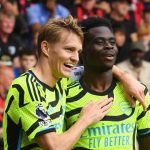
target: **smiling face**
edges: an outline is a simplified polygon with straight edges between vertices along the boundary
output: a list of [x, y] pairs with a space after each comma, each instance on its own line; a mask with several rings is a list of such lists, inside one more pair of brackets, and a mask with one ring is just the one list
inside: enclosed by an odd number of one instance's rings
[[91, 11], [94, 7], [96, 4], [96, 0], [82, 0], [82, 2], [81, 3], [83, 8], [87, 11]]
[[12, 33], [15, 25], [15, 17], [13, 16], [9, 16], [2, 14], [1, 17], [0, 26], [1, 24], [1, 31], [6, 34], [8, 34]]
[[33, 65], [34, 67], [37, 61], [36, 56], [34, 55], [23, 55], [20, 60], [21, 61], [21, 65], [23, 72], [24, 72], [33, 67]]
[[87, 68], [92, 69], [96, 71], [106, 71], [109, 69], [111, 69], [115, 62], [118, 50], [117, 49], [116, 45], [115, 38], [111, 30], [107, 27], [102, 26], [100, 27], [95, 27], [90, 29], [88, 34], [88, 38], [85, 38], [84, 44], [83, 47], [83, 56], [84, 64], [86, 67]]
[[48, 55], [49, 67], [51, 68], [53, 75], [55, 78], [70, 77], [71, 73], [72, 70], [77, 63], [78, 63], [79, 59], [79, 53], [81, 52], [82, 48], [82, 43], [81, 38], [74, 33], [73, 32], [63, 31], [61, 35], [60, 41], [52, 45], [49, 44], [49, 50], [50, 48]]
[[122, 1], [117, 1], [112, 4], [112, 8], [121, 16], [125, 16], [128, 12], [128, 8], [129, 10], [128, 6], [129, 8], [128, 3], [126, 0], [120, 0]]

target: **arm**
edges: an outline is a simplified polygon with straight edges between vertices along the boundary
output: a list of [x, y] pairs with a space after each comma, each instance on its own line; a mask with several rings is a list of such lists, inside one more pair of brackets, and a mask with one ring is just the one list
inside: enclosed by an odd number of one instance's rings
[[150, 142], [150, 135], [148, 136], [147, 136], [138, 140], [139, 144], [139, 150], [149, 150]]
[[135, 79], [130, 75], [128, 73], [124, 72], [117, 67], [115, 66], [113, 66], [113, 74], [117, 79], [121, 81], [124, 87], [126, 94], [126, 95], [130, 101], [130, 102], [134, 108], [135, 104], [135, 99], [139, 100], [139, 101], [142, 105], [145, 111], [146, 111], [146, 105], [144, 93], [144, 88], [142, 84], [141, 84]]
[[82, 133], [89, 125], [94, 123], [100, 120], [108, 113], [109, 109], [112, 104], [112, 98], [108, 99], [101, 102], [92, 102], [90, 103], [82, 109], [79, 120], [67, 131], [62, 134], [58, 135], [54, 132], [49, 133], [38, 136], [36, 139], [38, 143], [43, 149], [48, 150], [70, 150], [80, 137]]
[[50, 133], [44, 134], [36, 138], [37, 141], [40, 146], [45, 150], [70, 150], [71, 148], [77, 141], [80, 137], [80, 136], [84, 130], [85, 130], [87, 126], [85, 122], [83, 121], [85, 120], [79, 119], [69, 130], [64, 133], [60, 135], [57, 135], [56, 132], [52, 132]]
[[149, 149], [150, 141], [150, 122], [149, 124], [150, 116], [150, 95], [147, 88], [145, 86], [145, 98], [147, 106], [147, 111], [145, 112], [143, 112], [142, 107], [139, 105], [137, 105], [138, 110], [137, 117], [137, 134], [139, 146], [139, 150], [149, 150], [150, 148]]

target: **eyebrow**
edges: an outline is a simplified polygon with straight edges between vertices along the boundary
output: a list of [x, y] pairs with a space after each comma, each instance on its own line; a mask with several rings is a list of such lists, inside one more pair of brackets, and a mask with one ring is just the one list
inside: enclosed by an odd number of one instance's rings
[[109, 39], [109, 40], [114, 39], [116, 38], [114, 37], [107, 38], [101, 37], [97, 37], [93, 39], [100, 39], [104, 40]]

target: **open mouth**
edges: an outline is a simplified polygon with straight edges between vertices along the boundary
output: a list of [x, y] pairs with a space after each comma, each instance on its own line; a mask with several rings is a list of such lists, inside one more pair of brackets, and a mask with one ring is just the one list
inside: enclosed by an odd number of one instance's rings
[[110, 54], [106, 54], [108, 55], [104, 55], [105, 59], [110, 60], [110, 61], [114, 59], [114, 55]]
[[75, 66], [75, 64], [67, 63], [65, 63], [64, 66], [70, 69], [73, 69]]

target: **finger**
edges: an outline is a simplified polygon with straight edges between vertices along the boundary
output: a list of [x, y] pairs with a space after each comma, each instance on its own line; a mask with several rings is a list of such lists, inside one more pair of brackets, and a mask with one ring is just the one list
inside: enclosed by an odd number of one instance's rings
[[112, 102], [111, 102], [107, 105], [105, 105], [105, 106], [101, 108], [102, 112], [104, 112], [108, 110], [108, 108], [109, 110], [112, 105]]
[[134, 97], [133, 99], [130, 95], [126, 94], [126, 96], [132, 108], [135, 108], [136, 100], [135, 102]]
[[108, 98], [103, 100], [99, 102], [98, 101], [98, 105], [101, 107], [103, 107], [113, 101], [113, 100], [112, 96], [111, 98]]
[[109, 109], [105, 111], [102, 113], [102, 120], [104, 117], [105, 116], [109, 113], [111, 109]]
[[140, 92], [142, 93], [140, 94], [141, 96], [140, 101], [141, 99], [141, 103], [143, 107], [144, 111], [147, 111], [147, 109], [145, 97], [144, 90]]
[[138, 96], [140, 97], [137, 97], [137, 98], [142, 106], [145, 112], [146, 111], [147, 111], [146, 103], [145, 98], [145, 96], [143, 92]]

